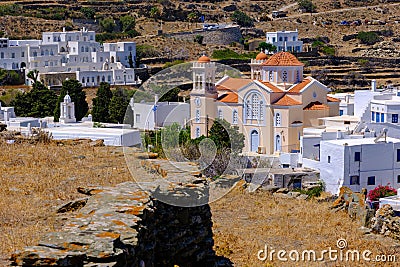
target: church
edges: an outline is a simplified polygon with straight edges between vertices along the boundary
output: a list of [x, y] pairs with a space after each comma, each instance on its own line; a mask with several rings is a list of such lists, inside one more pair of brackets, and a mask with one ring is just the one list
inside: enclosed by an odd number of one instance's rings
[[300, 138], [304, 127], [314, 127], [320, 125], [319, 118], [339, 115], [339, 108], [340, 100], [326, 95], [331, 91], [328, 87], [311, 77], [303, 77], [304, 64], [297, 59], [294, 55], [288, 52], [279, 52], [269, 57], [261, 51], [255, 59], [251, 59], [251, 78], [234, 78], [226, 76], [215, 82], [216, 65], [205, 55], [201, 56], [192, 66], [193, 78], [193, 88], [190, 95], [191, 138], [196, 138], [207, 134], [215, 118], [224, 119], [232, 125], [239, 126], [239, 131], [245, 135], [245, 145], [243, 152], [252, 152], [262, 154], [272, 154], [282, 152], [298, 152], [300, 148]]

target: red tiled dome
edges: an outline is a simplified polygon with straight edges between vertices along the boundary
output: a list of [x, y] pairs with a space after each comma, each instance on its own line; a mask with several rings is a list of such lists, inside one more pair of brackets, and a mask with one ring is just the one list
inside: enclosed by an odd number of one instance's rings
[[269, 66], [304, 66], [304, 64], [297, 59], [294, 55], [288, 52], [278, 52], [270, 57], [267, 61], [262, 64], [262, 65]]
[[200, 63], [207, 63], [211, 61], [210, 58], [204, 55], [200, 57], [197, 62]]
[[256, 57], [256, 60], [264, 60], [268, 59], [268, 57], [265, 53], [261, 51]]

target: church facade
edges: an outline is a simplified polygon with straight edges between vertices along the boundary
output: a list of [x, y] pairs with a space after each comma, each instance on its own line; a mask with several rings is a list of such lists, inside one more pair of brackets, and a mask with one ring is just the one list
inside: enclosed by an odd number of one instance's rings
[[291, 152], [300, 150], [300, 138], [304, 127], [312, 127], [320, 125], [319, 118], [339, 115], [339, 100], [328, 96], [330, 89], [312, 77], [303, 77], [304, 64], [299, 61], [295, 56], [288, 52], [279, 52], [269, 57], [261, 51], [251, 63], [251, 78], [234, 78], [227, 76], [215, 82], [216, 65], [207, 56], [203, 56], [193, 63], [193, 88], [190, 95], [191, 129], [191, 137], [196, 138], [202, 135], [206, 136], [215, 118], [224, 119], [231, 124], [239, 127], [239, 131], [245, 135], [245, 146], [242, 152], [253, 152], [263, 154], [272, 154], [276, 152]]

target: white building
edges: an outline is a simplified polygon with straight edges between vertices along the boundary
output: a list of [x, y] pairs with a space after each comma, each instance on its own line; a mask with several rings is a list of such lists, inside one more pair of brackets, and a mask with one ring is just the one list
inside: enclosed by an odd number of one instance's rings
[[158, 99], [156, 95], [155, 102], [149, 102], [135, 103], [132, 99], [130, 105], [133, 112], [133, 127], [142, 130], [154, 130], [155, 128], [164, 127], [172, 124], [177, 123], [183, 127], [190, 119], [190, 106], [188, 103], [176, 102], [158, 102]]
[[[61, 73], [72, 75], [85, 86], [98, 86], [100, 82], [105, 81], [111, 84], [137, 84], [141, 82], [135, 78], [134, 68], [130, 68], [129, 60], [131, 56], [134, 65], [136, 58], [136, 44], [133, 42], [122, 42], [101, 44], [95, 41], [95, 32], [84, 28], [80, 31], [46, 32], [42, 33], [42, 40], [9, 40], [5, 38], [0, 39], [0, 67], [9, 70], [25, 70], [25, 74], [35, 69], [39, 71], [39, 79], [41, 79], [40, 75], [46, 76], [45, 81], [47, 85], [60, 85], [64, 79], [59, 77]], [[26, 83], [30, 85], [30, 80], [26, 77]]]
[[325, 140], [319, 143], [319, 159], [305, 158], [309, 155], [303, 154], [303, 166], [320, 170], [320, 177], [325, 182], [326, 190], [334, 194], [338, 194], [340, 187], [346, 186], [355, 191], [360, 192], [363, 187], [370, 191], [378, 185], [385, 185], [389, 183], [396, 188], [400, 186], [400, 139], [388, 138], [378, 140], [375, 138], [363, 138], [363, 136], [354, 136], [354, 138], [348, 139]]
[[271, 44], [277, 47], [277, 51], [301, 52], [303, 51], [303, 42], [298, 40], [298, 32], [296, 28], [296, 31], [285, 31], [267, 32], [266, 35], [266, 42]]
[[354, 93], [337, 93], [333, 94], [329, 94], [329, 96], [336, 98], [340, 100], [339, 113], [340, 116], [345, 115], [350, 115], [350, 116], [354, 115]]

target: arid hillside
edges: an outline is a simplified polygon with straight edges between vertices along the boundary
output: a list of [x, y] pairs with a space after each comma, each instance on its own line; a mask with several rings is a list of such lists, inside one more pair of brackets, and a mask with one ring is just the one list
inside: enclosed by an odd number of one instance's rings
[[[36, 244], [41, 234], [52, 231], [59, 231], [61, 225], [65, 222], [62, 215], [56, 215], [57, 207], [71, 200], [82, 197], [77, 191], [78, 186], [82, 188], [114, 185], [126, 181], [132, 181], [132, 177], [128, 170], [122, 149], [109, 147], [92, 147], [86, 142], [55, 144], [7, 144], [1, 140], [0, 171], [1, 194], [0, 205], [0, 266], [5, 265], [11, 253], [26, 246]], [[363, 235], [357, 222], [353, 221], [344, 213], [332, 213], [329, 209], [329, 203], [323, 202], [276, 198], [267, 192], [247, 193], [240, 182], [228, 195], [211, 204], [215, 250], [217, 254], [228, 258], [237, 266], [271, 266], [266, 262], [260, 262], [257, 258], [257, 254], [266, 244], [277, 249], [293, 250], [312, 249], [320, 251], [329, 247], [336, 248], [336, 241], [340, 238], [346, 239], [350, 249], [370, 250], [375, 254], [399, 254], [399, 245], [390, 239], [369, 234]], [[327, 262], [325, 266], [339, 266], [332, 262]], [[274, 266], [282, 266], [282, 262], [274, 261]], [[350, 266], [366, 266], [362, 263], [354, 263]], [[311, 262], [306, 266], [314, 266]], [[384, 266], [395, 266], [388, 264]]]

